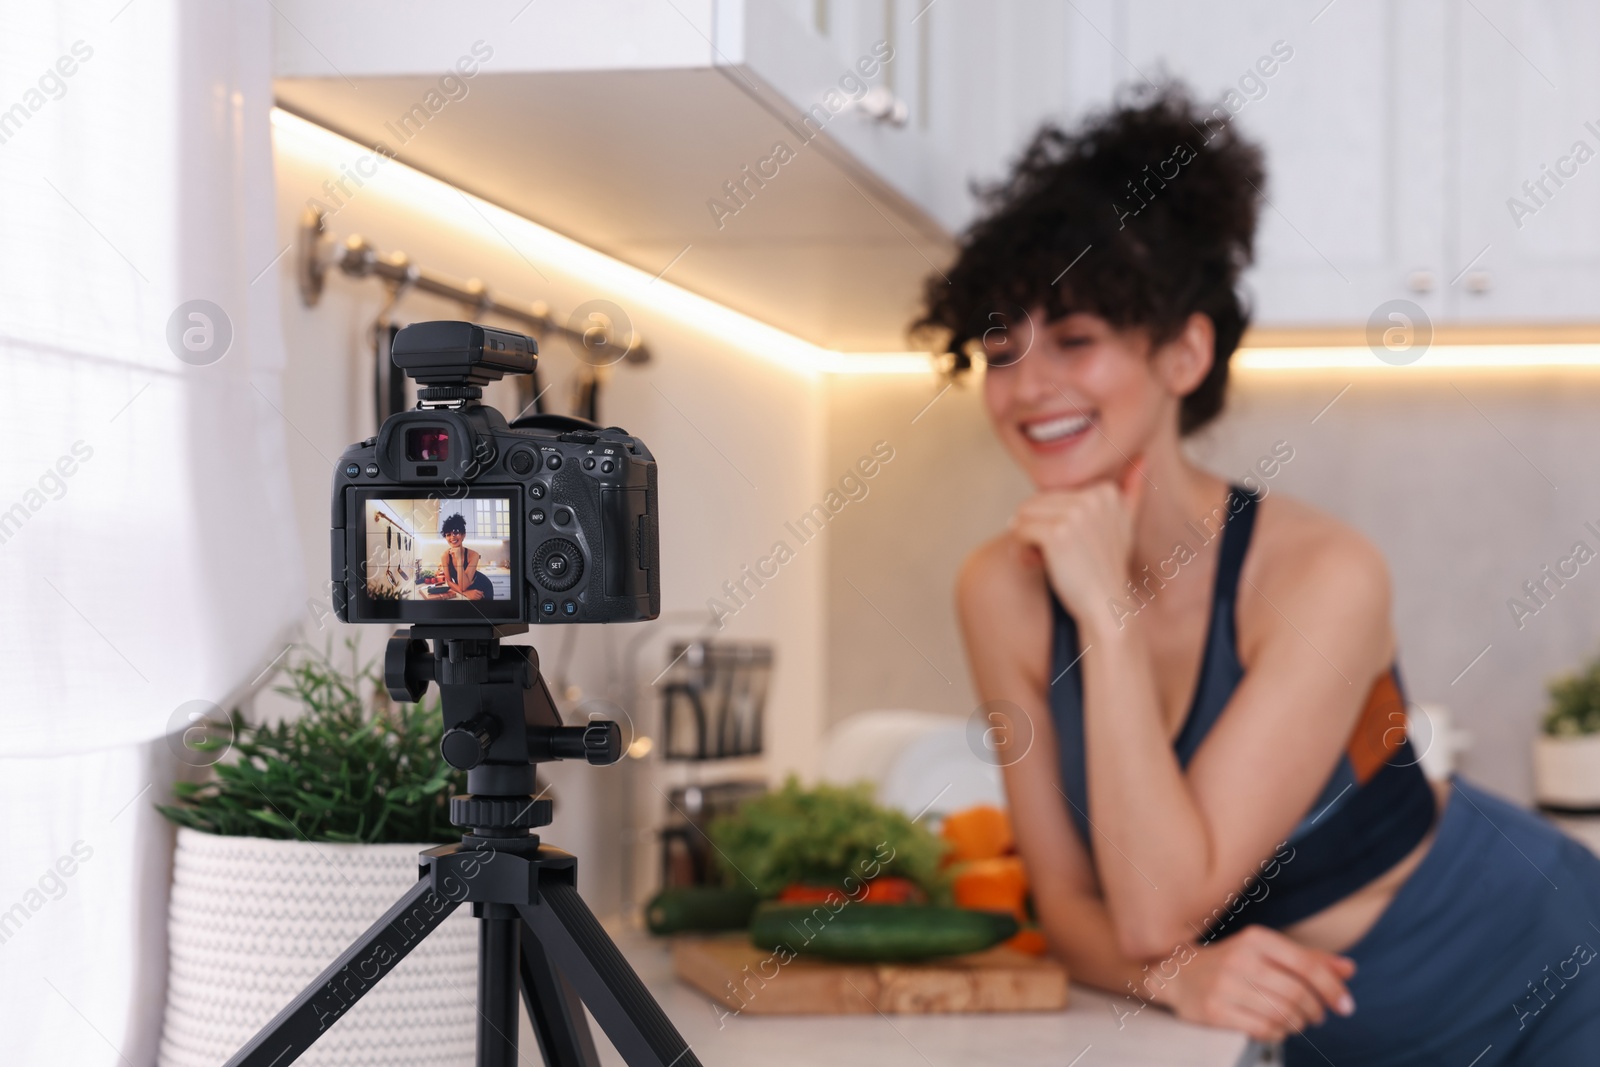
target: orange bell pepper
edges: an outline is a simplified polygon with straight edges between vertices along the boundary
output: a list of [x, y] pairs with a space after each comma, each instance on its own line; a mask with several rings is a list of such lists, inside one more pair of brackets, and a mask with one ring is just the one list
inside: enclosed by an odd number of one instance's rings
[[1004, 943], [1005, 947], [1030, 955], [1038, 956], [1046, 954], [1048, 950], [1048, 944], [1043, 934], [1037, 927], [1029, 926]]
[[1006, 811], [990, 805], [982, 805], [951, 814], [944, 819], [939, 833], [951, 846], [946, 861], [953, 863], [990, 859], [1006, 855], [1014, 850], [1014, 838], [1011, 823]]
[[1028, 881], [1021, 859], [1015, 856], [1001, 856], [974, 860], [965, 863], [957, 870], [952, 886], [953, 899], [958, 906], [971, 909], [1001, 911], [1013, 914], [1021, 923], [1026, 921], [1025, 903], [1028, 890]]

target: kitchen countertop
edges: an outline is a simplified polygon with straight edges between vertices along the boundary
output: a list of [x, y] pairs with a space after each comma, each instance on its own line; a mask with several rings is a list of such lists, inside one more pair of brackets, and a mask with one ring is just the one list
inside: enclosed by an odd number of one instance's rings
[[[1119, 1025], [1110, 996], [1074, 984], [1067, 1009], [1057, 1013], [859, 1016], [738, 1016], [673, 977], [669, 947], [641, 933], [612, 930], [617, 943], [705, 1067], [816, 1067], [967, 1067], [979, 1063], [1058, 1067], [1230, 1067], [1256, 1062], [1248, 1040], [1240, 1034], [1186, 1024], [1160, 1009], [1150, 1006]], [[610, 1067], [624, 1063], [596, 1027], [601, 1062]]]

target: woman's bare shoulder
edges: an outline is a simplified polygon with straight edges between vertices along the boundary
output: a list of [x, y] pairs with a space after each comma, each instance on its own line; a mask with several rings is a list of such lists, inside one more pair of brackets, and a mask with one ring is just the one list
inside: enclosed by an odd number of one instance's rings
[[1283, 570], [1281, 564], [1293, 558], [1340, 568], [1343, 577], [1365, 576], [1387, 581], [1387, 566], [1380, 550], [1363, 534], [1350, 525], [1307, 503], [1280, 493], [1274, 493], [1261, 502], [1259, 514], [1260, 558], [1280, 564], [1273, 570]]
[[1362, 532], [1315, 507], [1281, 493], [1272, 493], [1261, 502], [1256, 533], [1242, 576], [1289, 618], [1296, 618], [1291, 606], [1305, 612], [1334, 613], [1344, 618], [1388, 633], [1391, 589], [1388, 568], [1381, 551]]

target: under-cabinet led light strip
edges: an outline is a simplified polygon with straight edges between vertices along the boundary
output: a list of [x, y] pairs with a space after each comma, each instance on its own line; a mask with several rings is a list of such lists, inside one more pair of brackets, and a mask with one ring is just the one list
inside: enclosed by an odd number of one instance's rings
[[[395, 160], [367, 166], [375, 172], [367, 180], [380, 182], [385, 196], [406, 201], [442, 225], [479, 230], [486, 221], [525, 259], [558, 271], [622, 306], [665, 316], [800, 374], [933, 374], [931, 359], [924, 353], [845, 353], [824, 349], [598, 251]], [[276, 107], [272, 113], [275, 152], [294, 157], [337, 178], [374, 152], [358, 143]]]
[[[756, 356], [800, 374], [909, 375], [933, 376], [936, 372], [928, 354], [916, 352], [841, 352], [823, 348], [614, 258], [390, 158], [377, 168], [386, 196], [402, 198], [444, 225], [478, 229], [478, 222], [488, 222], [522, 257], [555, 269], [602, 295], [713, 335]], [[1382, 361], [1368, 347], [1301, 347], [1243, 348], [1234, 356], [1233, 367], [1246, 374], [1292, 375], [1307, 372], [1382, 372], [1400, 377], [1423, 376], [1438, 370], [1530, 371], [1600, 367], [1600, 344], [1433, 345], [1412, 363], [1398, 366]], [[336, 176], [374, 152], [358, 143], [276, 107], [272, 112], [275, 150]]]

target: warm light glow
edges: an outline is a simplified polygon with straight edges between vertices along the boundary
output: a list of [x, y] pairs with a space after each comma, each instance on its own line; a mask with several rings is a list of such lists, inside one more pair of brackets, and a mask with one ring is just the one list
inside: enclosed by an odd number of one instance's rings
[[[825, 349], [650, 274], [495, 205], [455, 189], [396, 160], [388, 160], [379, 171], [386, 195], [402, 197], [442, 221], [459, 217], [463, 197], [530, 262], [546, 265], [632, 307], [674, 320], [799, 374], [916, 374], [933, 376], [932, 360], [924, 353], [846, 353]], [[371, 154], [367, 147], [276, 107], [272, 112], [275, 150], [332, 173], [340, 173], [340, 165]]]
[[1247, 373], [1287, 374], [1316, 371], [1369, 372], [1397, 375], [1415, 375], [1438, 371], [1484, 370], [1491, 371], [1535, 371], [1568, 368], [1600, 368], [1600, 344], [1465, 345], [1454, 344], [1429, 347], [1411, 364], [1395, 365], [1382, 361], [1367, 347], [1241, 348], [1232, 359], [1232, 367]]
[[[471, 196], [393, 159], [381, 166], [383, 188], [448, 226], [460, 223], [463, 196], [523, 257], [569, 276], [598, 292], [713, 336], [754, 356], [806, 376], [822, 374], [936, 376], [934, 363], [925, 352], [851, 353], [822, 348], [623, 262], [486, 201]], [[1412, 364], [1397, 366], [1380, 361], [1367, 347], [1241, 348], [1233, 358], [1232, 367], [1245, 375], [1280, 375], [1313, 372], [1367, 372], [1414, 376], [1442, 370], [1531, 371], [1600, 367], [1600, 344], [1452, 345], [1433, 345]], [[272, 109], [275, 150], [332, 173], [371, 152], [366, 147], [280, 109]]]

